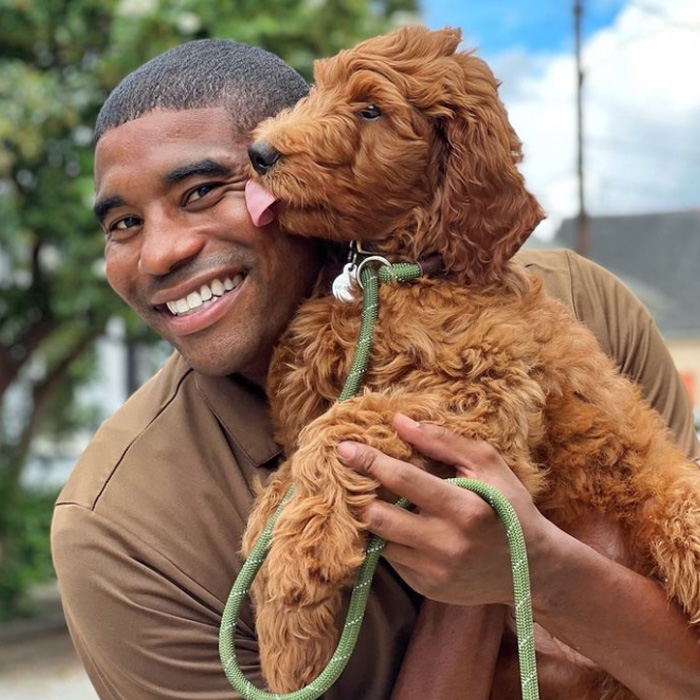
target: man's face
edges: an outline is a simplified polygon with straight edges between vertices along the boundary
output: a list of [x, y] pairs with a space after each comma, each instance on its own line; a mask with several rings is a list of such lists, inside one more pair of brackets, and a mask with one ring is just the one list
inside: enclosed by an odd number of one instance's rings
[[207, 374], [219, 376], [239, 372], [259, 382], [264, 378], [272, 346], [313, 284], [319, 265], [313, 244], [302, 238], [281, 234], [274, 224], [257, 229], [249, 218], [244, 197], [248, 163], [245, 138], [235, 136], [230, 117], [222, 107], [179, 111], [156, 111], [107, 131], [97, 144], [95, 166], [97, 196], [96, 211], [106, 235], [105, 254], [108, 280], [114, 289], [156, 332], [175, 346], [195, 369]]

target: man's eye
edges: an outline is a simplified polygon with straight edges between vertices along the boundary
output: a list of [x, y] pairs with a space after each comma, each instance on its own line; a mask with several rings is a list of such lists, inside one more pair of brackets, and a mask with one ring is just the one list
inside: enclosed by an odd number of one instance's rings
[[140, 220], [136, 217], [130, 216], [119, 220], [110, 226], [109, 229], [110, 231], [119, 230], [126, 230], [140, 224]]
[[206, 184], [197, 187], [197, 188], [191, 191], [186, 195], [184, 203], [186, 205], [190, 203], [194, 202], [202, 198], [218, 186], [215, 184]]

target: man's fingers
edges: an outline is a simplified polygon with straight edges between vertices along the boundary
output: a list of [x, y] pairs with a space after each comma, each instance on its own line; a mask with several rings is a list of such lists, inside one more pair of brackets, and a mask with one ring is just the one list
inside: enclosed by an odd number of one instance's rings
[[376, 501], [367, 508], [366, 514], [369, 531], [389, 541], [408, 546], [415, 546], [417, 535], [421, 531], [417, 523], [418, 514], [392, 504], [381, 501]]
[[433, 524], [429, 525], [426, 521], [432, 517], [423, 513], [419, 515], [393, 505], [377, 501], [369, 506], [367, 513], [370, 531], [386, 540], [382, 555], [405, 580], [420, 593], [425, 593], [417, 584], [429, 572], [441, 571], [435, 560], [444, 561], [445, 557], [441, 555], [442, 549], [435, 543], [436, 532]]
[[471, 470], [476, 465], [487, 467], [491, 464], [496, 465], [500, 460], [498, 453], [491, 445], [481, 440], [470, 439], [459, 435], [442, 426], [425, 423], [419, 423], [402, 414], [397, 414], [394, 419], [394, 426], [402, 439], [412, 445], [420, 452], [431, 459], [460, 468], [462, 472]]
[[[375, 479], [390, 491], [407, 499], [425, 513], [443, 513], [455, 499], [454, 486], [412, 465], [390, 457], [367, 445], [351, 442], [341, 442], [338, 448], [338, 455], [346, 465]], [[474, 496], [476, 502], [480, 501], [479, 497]]]

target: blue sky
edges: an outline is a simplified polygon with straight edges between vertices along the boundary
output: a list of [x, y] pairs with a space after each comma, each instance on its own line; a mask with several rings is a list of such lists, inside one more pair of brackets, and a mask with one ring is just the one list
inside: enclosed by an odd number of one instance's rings
[[[509, 50], [520, 50], [530, 53], [547, 53], [571, 50], [573, 46], [573, 0], [421, 0], [425, 23], [434, 29], [448, 25], [463, 28], [467, 46], [479, 48], [481, 55], [490, 56]], [[586, 0], [583, 25], [584, 35], [588, 36], [613, 22], [625, 4], [624, 0]]]
[[[700, 0], [583, 0], [584, 123], [587, 206], [593, 214], [616, 214], [700, 208], [700, 150], [694, 145], [700, 143], [700, 91], [697, 87], [697, 67], [700, 63]], [[512, 123], [526, 147], [522, 170], [530, 187], [548, 212], [550, 229], [562, 218], [576, 214], [577, 208], [574, 30], [573, 13], [574, 0], [421, 0], [424, 22], [433, 29], [451, 26], [463, 29], [465, 49], [477, 48], [477, 55], [487, 60], [502, 83], [500, 91]]]

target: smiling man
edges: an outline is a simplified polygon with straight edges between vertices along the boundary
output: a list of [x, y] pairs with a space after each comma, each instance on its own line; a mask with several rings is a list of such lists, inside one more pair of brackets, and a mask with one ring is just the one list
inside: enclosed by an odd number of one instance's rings
[[[67, 620], [77, 650], [102, 700], [231, 700], [237, 697], [226, 680], [218, 656], [218, 630], [226, 598], [240, 568], [238, 550], [257, 484], [276, 468], [280, 455], [269, 424], [265, 377], [273, 345], [303, 299], [310, 294], [324, 258], [311, 240], [281, 234], [273, 223], [258, 229], [250, 220], [244, 199], [249, 133], [259, 120], [297, 102], [308, 90], [302, 78], [277, 58], [260, 50], [223, 40], [187, 43], [147, 63], [119, 84], [100, 112], [96, 132], [96, 214], [104, 231], [108, 280], [117, 293], [177, 351], [164, 368], [99, 429], [57, 502], [51, 541]], [[516, 673], [517, 651], [507, 636], [499, 654], [510, 572], [500, 521], [471, 493], [442, 495], [443, 482], [419, 471], [416, 501], [426, 512], [400, 515], [375, 502], [368, 521], [392, 543], [376, 577], [357, 649], [339, 682], [324, 697], [328, 700], [396, 700], [462, 697], [466, 685], [474, 699], [516, 697], [509, 683]], [[539, 619], [563, 644], [545, 634], [542, 662], [544, 697], [571, 698], [577, 682], [597, 665], [640, 690], [639, 698], [697, 698], [698, 641], [678, 611], [669, 607], [661, 589], [617, 563], [619, 538], [595, 521], [576, 534], [591, 547], [546, 523], [511, 472], [489, 447], [398, 421], [400, 435], [437, 460], [469, 465], [511, 497], [534, 543], [531, 565], [540, 599], [548, 602]], [[520, 259], [595, 332], [604, 348], [641, 387], [689, 454], [697, 450], [686, 396], [651, 319], [630, 294], [605, 272], [565, 252], [526, 253]], [[253, 683], [263, 687], [252, 611], [245, 607], [237, 632], [238, 662]], [[371, 468], [379, 480], [398, 493], [397, 477], [416, 468], [360, 449], [345, 457], [352, 468]], [[453, 554], [445, 553], [434, 533], [448, 530]], [[576, 664], [571, 646], [589, 658]], [[417, 591], [451, 606], [427, 603]], [[569, 675], [560, 673], [562, 659], [570, 664]]]
[[175, 111], [156, 110], [124, 124], [107, 130], [98, 141], [95, 162], [97, 197], [95, 209], [106, 236], [105, 254], [108, 280], [117, 293], [161, 336], [172, 343], [190, 365], [209, 375], [226, 375], [236, 371], [259, 383], [263, 381], [271, 349], [303, 295], [308, 292], [319, 267], [310, 241], [281, 234], [271, 226], [263, 233], [252, 225], [245, 206], [244, 187], [247, 177], [246, 134], [223, 106]]

